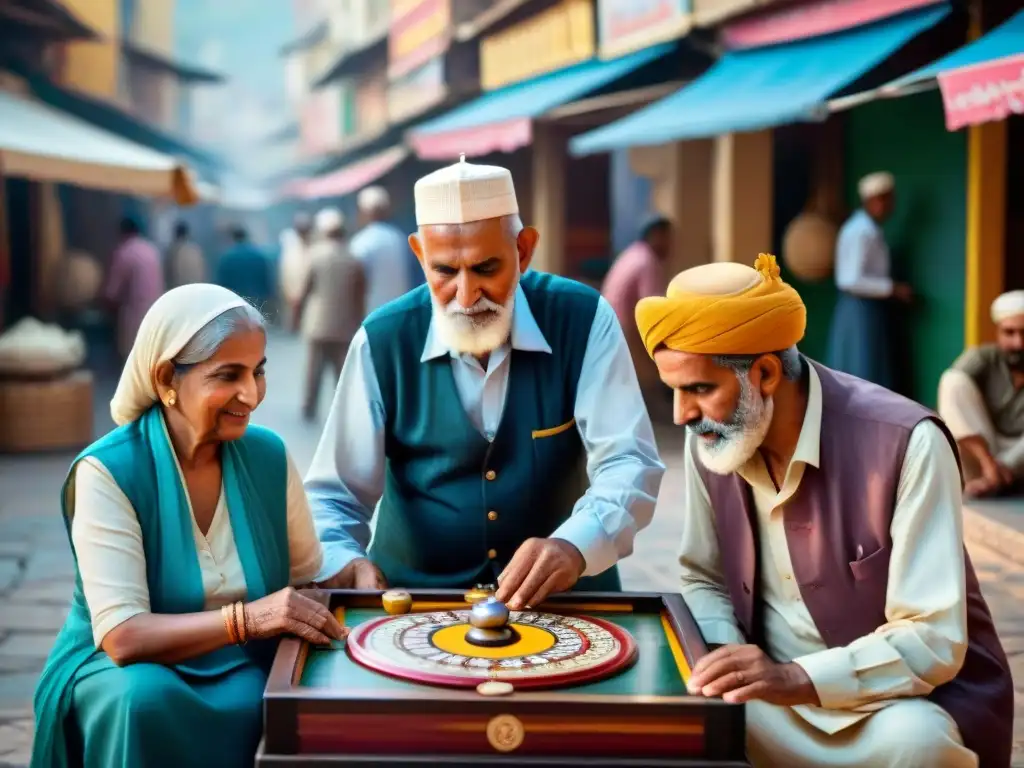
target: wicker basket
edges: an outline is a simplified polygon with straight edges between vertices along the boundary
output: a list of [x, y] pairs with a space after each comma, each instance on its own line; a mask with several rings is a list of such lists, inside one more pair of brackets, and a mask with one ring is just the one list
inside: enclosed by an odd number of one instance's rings
[[80, 449], [92, 442], [94, 426], [93, 397], [93, 378], [91, 372], [80, 370], [61, 377], [48, 380], [28, 380], [6, 379], [0, 380], [0, 453], [16, 453], [39, 451]]

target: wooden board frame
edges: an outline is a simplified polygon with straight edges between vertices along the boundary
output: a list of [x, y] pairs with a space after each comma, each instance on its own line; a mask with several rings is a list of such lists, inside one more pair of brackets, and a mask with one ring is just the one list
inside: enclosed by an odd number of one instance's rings
[[[719, 700], [687, 696], [603, 695], [574, 693], [569, 689], [516, 692], [508, 697], [482, 697], [473, 690], [433, 687], [407, 691], [363, 689], [313, 689], [298, 686], [309, 649], [307, 642], [288, 637], [280, 643], [264, 694], [264, 736], [256, 761], [261, 768], [408, 765], [435, 763], [457, 766], [635, 766], [689, 768], [746, 766], [744, 707]], [[470, 718], [486, 722], [502, 714], [527, 720], [526, 733], [532, 733], [530, 723], [545, 722], [548, 733], [554, 733], [558, 719], [571, 719], [581, 730], [577, 737], [581, 746], [593, 747], [595, 739], [608, 738], [608, 723], [621, 723], [623, 739], [642, 737], [645, 746], [660, 737], [659, 727], [680, 732], [686, 722], [702, 723], [702, 755], [685, 759], [652, 755], [623, 757], [529, 753], [487, 751], [486, 742], [479, 754], [464, 744], [453, 751], [424, 748], [395, 753], [394, 743], [418, 738], [428, 741], [432, 722], [444, 729], [448, 721]], [[661, 616], [675, 655], [681, 653], [690, 669], [709, 651], [681, 595], [653, 593], [575, 593], [556, 594], [534, 609], [553, 612], [624, 609]], [[391, 753], [385, 754], [362, 748], [358, 754], [299, 754], [299, 719], [326, 715], [348, 716], [355, 732], [385, 728]], [[379, 608], [382, 591], [323, 590], [307, 593], [329, 607], [340, 603], [347, 608]], [[445, 603], [463, 607], [464, 590], [409, 590], [415, 603]], [[445, 733], [444, 746], [456, 745], [465, 728]], [[575, 738], [559, 729], [560, 746]], [[479, 740], [479, 728], [472, 737]]]

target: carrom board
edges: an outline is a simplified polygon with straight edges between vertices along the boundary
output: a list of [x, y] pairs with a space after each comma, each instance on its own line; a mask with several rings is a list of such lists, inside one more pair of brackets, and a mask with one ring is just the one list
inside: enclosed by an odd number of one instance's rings
[[[636, 641], [634, 661], [616, 674], [596, 681], [541, 689], [520, 686], [507, 696], [487, 697], [472, 688], [414, 682], [374, 670], [354, 660], [343, 642], [320, 648], [290, 637], [280, 644], [264, 696], [265, 731], [256, 762], [262, 768], [290, 766], [361, 766], [441, 764], [447, 766], [565, 766], [746, 767], [744, 707], [686, 694], [688, 671], [708, 651], [681, 596], [649, 593], [568, 593], [552, 597], [534, 612], [595, 619]], [[381, 604], [381, 592], [340, 590], [315, 593], [349, 628], [366, 627], [387, 616]], [[468, 610], [461, 590], [412, 591], [412, 614]]]

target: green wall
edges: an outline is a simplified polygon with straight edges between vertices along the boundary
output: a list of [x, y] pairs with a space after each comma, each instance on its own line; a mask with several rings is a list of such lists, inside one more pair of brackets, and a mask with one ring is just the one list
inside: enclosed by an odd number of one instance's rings
[[[911, 283], [917, 295], [913, 306], [893, 311], [893, 342], [897, 361], [909, 361], [903, 368], [900, 391], [934, 408], [938, 380], [943, 370], [963, 350], [963, 338], [966, 217], [966, 138], [964, 132], [947, 132], [938, 90], [910, 97], [872, 102], [846, 114], [844, 163], [847, 202], [851, 210], [857, 206], [856, 182], [865, 174], [879, 170], [892, 171], [897, 181], [897, 210], [884, 229], [893, 255], [893, 277]], [[835, 291], [831, 281], [807, 285], [789, 276], [807, 303], [809, 328], [801, 348], [812, 357], [824, 361]]]

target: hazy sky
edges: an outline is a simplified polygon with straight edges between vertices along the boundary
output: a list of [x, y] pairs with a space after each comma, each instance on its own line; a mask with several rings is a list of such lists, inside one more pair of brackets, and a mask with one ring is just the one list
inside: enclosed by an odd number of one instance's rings
[[291, 0], [177, 0], [175, 24], [176, 54], [183, 59], [207, 66], [224, 74], [229, 80], [224, 86], [204, 86], [193, 90], [193, 139], [202, 145], [223, 153], [248, 175], [265, 175], [288, 161], [287, 153], [260, 145], [258, 141], [293, 119], [287, 111], [283, 62], [278, 56], [278, 49], [296, 35]]

